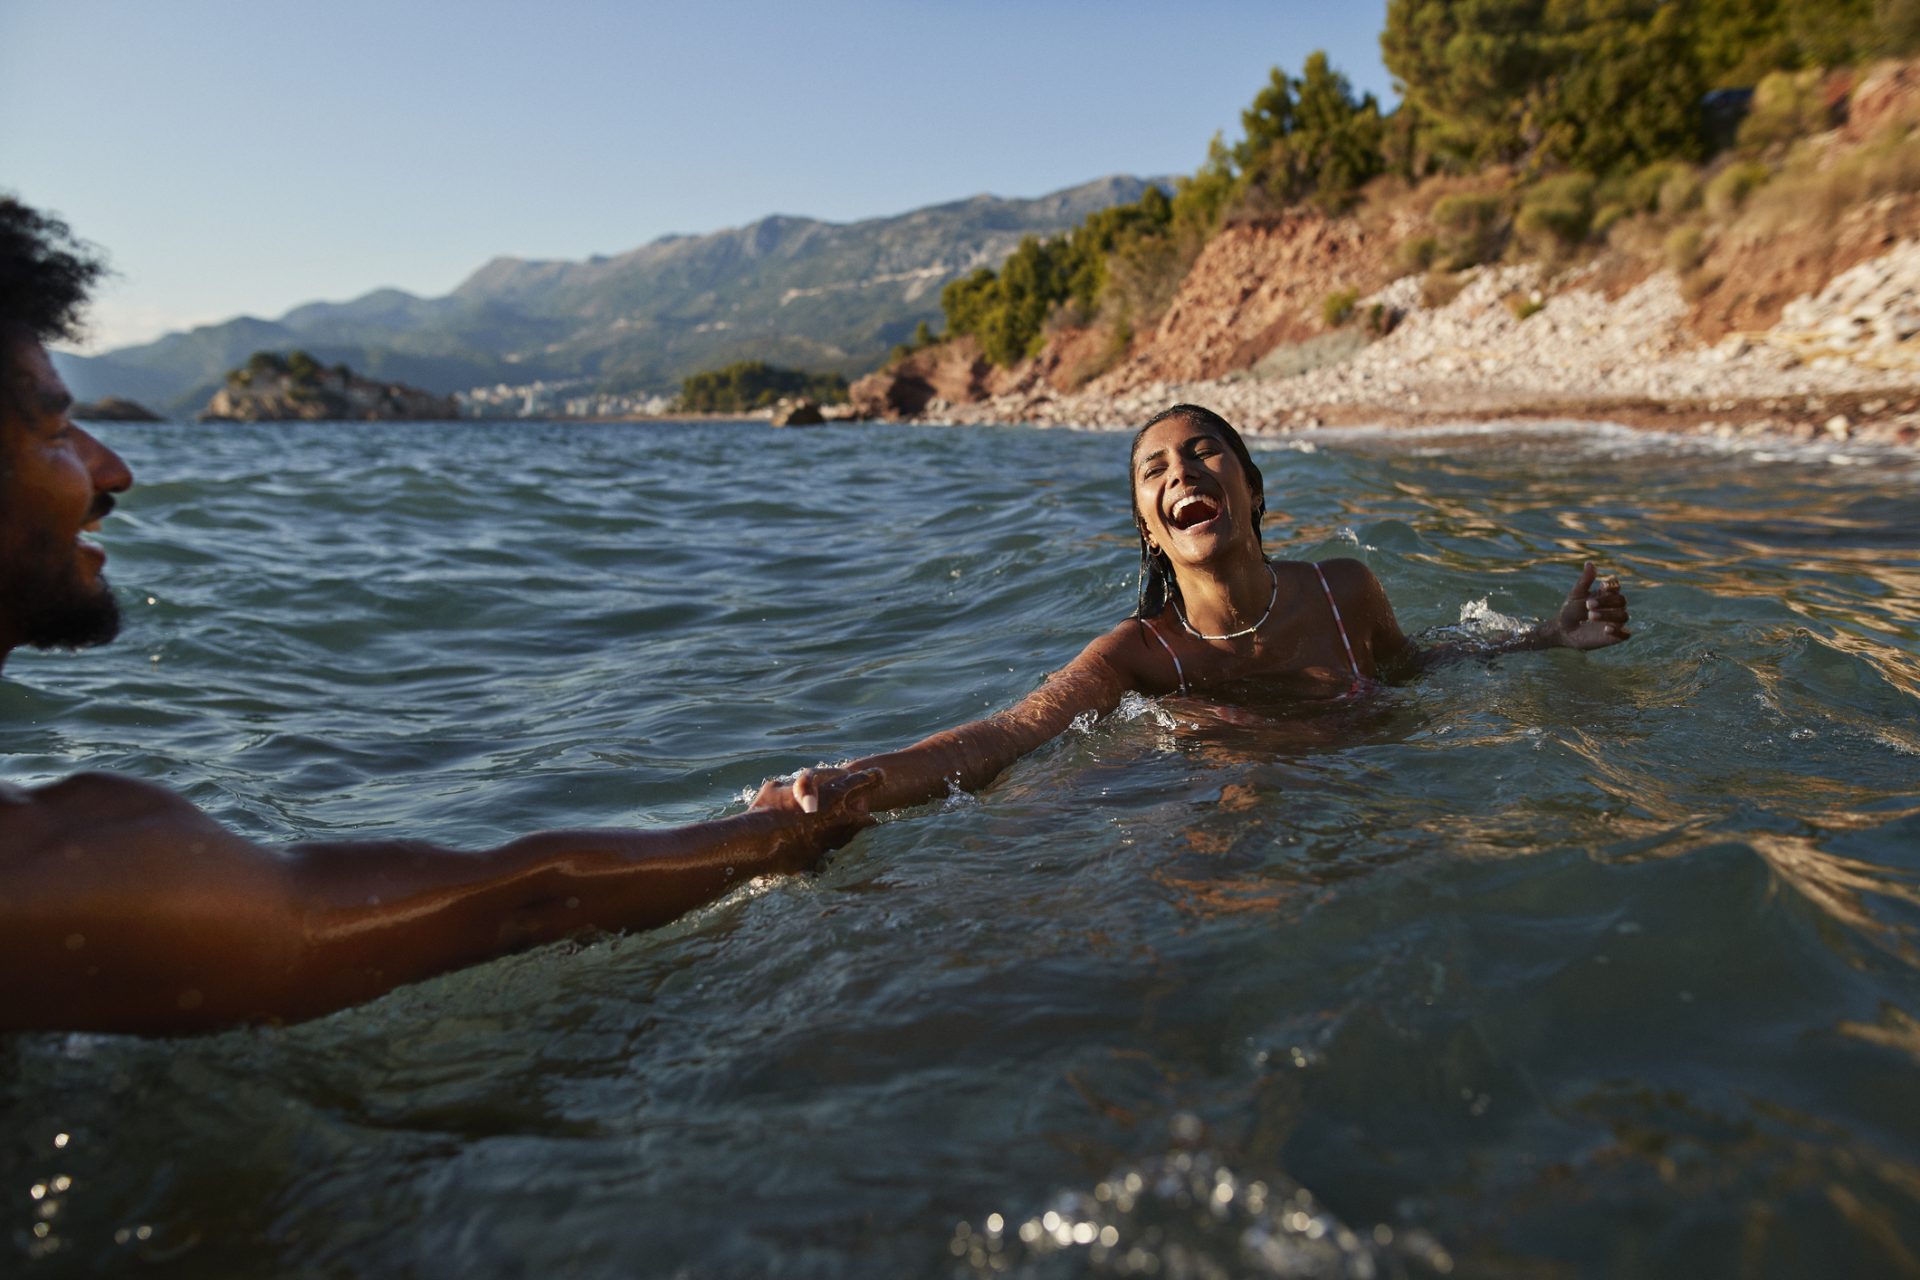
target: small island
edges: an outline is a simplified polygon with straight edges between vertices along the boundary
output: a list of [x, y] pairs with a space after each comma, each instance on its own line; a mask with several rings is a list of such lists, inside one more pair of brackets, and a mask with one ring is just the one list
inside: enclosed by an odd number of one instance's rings
[[158, 423], [164, 421], [162, 417], [136, 401], [120, 397], [110, 396], [98, 400], [77, 403], [70, 409], [70, 416], [77, 421]]
[[460, 417], [458, 402], [451, 396], [440, 396], [398, 383], [380, 382], [358, 376], [344, 364], [324, 366], [306, 351], [281, 352], [255, 352], [244, 366], [228, 371], [225, 383], [198, 416], [200, 421], [244, 421], [451, 420]]

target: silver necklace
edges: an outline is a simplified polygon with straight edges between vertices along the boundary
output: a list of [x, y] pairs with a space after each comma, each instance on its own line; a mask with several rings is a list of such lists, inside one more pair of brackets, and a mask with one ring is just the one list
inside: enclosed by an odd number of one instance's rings
[[1269, 561], [1266, 565], [1269, 572], [1272, 588], [1269, 601], [1261, 617], [1253, 624], [1240, 630], [1214, 635], [1199, 632], [1189, 623], [1179, 602], [1173, 602], [1176, 616], [1182, 627], [1191, 635], [1204, 641], [1216, 641], [1236, 639], [1257, 632], [1269, 618], [1277, 598], [1278, 582], [1273, 566]]

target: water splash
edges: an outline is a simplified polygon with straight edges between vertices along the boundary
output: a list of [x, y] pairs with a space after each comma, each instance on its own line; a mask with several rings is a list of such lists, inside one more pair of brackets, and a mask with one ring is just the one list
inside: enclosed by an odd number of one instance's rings
[[1460, 610], [1458, 628], [1465, 633], [1483, 638], [1512, 633], [1524, 629], [1526, 625], [1522, 620], [1504, 614], [1492, 608], [1487, 598], [1483, 598], [1463, 604]]
[[[1424, 1230], [1397, 1230], [1384, 1222], [1364, 1231], [1347, 1226], [1304, 1187], [1281, 1174], [1261, 1179], [1243, 1177], [1212, 1151], [1199, 1147], [1176, 1150], [1119, 1168], [1088, 1190], [1061, 1191], [1042, 1209], [1014, 1223], [998, 1212], [956, 1227], [948, 1246], [963, 1275], [1052, 1274], [1064, 1263], [1079, 1275], [1205, 1278], [1243, 1276], [1361, 1280], [1449, 1274], [1454, 1266], [1449, 1252]], [[1198, 1135], [1201, 1127], [1193, 1116], [1175, 1120], [1175, 1137]]]
[[1159, 728], [1171, 731], [1180, 729], [1184, 724], [1171, 714], [1158, 701], [1130, 691], [1123, 695], [1112, 715], [1113, 719], [1122, 722], [1144, 719]]

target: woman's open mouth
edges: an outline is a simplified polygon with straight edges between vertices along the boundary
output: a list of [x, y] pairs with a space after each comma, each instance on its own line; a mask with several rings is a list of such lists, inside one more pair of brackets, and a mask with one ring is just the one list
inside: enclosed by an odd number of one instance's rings
[[1209, 498], [1197, 495], [1187, 495], [1174, 502], [1168, 517], [1171, 527], [1180, 531], [1190, 530], [1217, 518], [1221, 512], [1220, 506]]

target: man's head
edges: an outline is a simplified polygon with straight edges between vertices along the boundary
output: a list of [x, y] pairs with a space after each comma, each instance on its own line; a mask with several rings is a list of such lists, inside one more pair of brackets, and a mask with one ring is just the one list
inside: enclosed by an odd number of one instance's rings
[[70, 421], [71, 398], [54, 369], [43, 344], [57, 337], [73, 337], [88, 290], [103, 268], [71, 239], [66, 227], [9, 197], [0, 197], [0, 661], [18, 645], [75, 647], [106, 642], [118, 631], [118, 610], [101, 572], [105, 554], [78, 536], [112, 509], [112, 494], [128, 488], [132, 477], [119, 457]]

